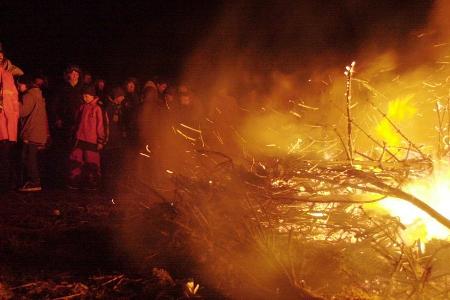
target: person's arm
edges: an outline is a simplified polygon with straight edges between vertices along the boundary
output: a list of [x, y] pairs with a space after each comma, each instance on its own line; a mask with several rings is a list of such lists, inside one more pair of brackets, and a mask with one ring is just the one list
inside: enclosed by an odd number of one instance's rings
[[24, 72], [18, 67], [12, 64], [13, 63], [9, 60], [7, 60], [5, 66], [6, 64], [6, 70], [11, 73], [14, 77], [18, 77], [24, 75]]
[[10, 70], [11, 74], [15, 77], [18, 77], [24, 75], [24, 72], [18, 67], [14, 65], [11, 66], [11, 72]]
[[97, 133], [97, 150], [101, 150], [106, 143], [107, 141], [108, 135], [107, 137], [108, 127], [107, 120], [108, 120], [107, 116], [103, 112], [103, 110], [99, 107], [97, 107], [96, 111], [97, 129], [96, 127]]

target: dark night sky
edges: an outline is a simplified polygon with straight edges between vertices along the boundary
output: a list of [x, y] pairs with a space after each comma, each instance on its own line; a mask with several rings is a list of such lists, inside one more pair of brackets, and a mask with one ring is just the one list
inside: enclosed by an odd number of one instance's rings
[[200, 38], [205, 34], [214, 15], [218, 11], [219, 3], [212, 1], [85, 1], [32, 1], [0, 0], [1, 21], [0, 39], [9, 57], [18, 65], [25, 69], [42, 69], [54, 75], [59, 72], [69, 63], [75, 63], [108, 77], [114, 76], [139, 75], [159, 73], [174, 74], [181, 63], [184, 55], [188, 54]]
[[239, 15], [235, 18], [230, 18], [230, 22], [236, 22], [240, 32], [237, 41], [244, 47], [253, 47], [267, 59], [280, 54], [302, 56], [314, 54], [323, 49], [341, 51], [355, 51], [364, 40], [367, 35], [377, 31], [385, 31], [384, 42], [401, 39], [408, 31], [426, 22], [426, 18], [433, 1], [427, 0], [394, 1], [388, 0], [357, 0], [261, 1], [254, 0], [242, 1], [197, 0], [153, 1], [34, 1], [0, 0], [0, 39], [9, 57], [25, 70], [41, 69], [51, 75], [60, 75], [67, 63], [75, 63], [107, 78], [124, 77], [132, 74], [141, 77], [157, 74], [172, 75], [177, 73], [187, 55], [207, 36], [215, 30], [221, 31], [216, 25], [217, 20], [226, 16], [228, 9]]

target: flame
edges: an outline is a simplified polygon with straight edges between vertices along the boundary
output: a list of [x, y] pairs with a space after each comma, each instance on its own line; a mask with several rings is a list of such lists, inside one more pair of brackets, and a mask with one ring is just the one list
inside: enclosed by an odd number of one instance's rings
[[[417, 109], [412, 102], [415, 95], [411, 94], [401, 97], [397, 98], [389, 102], [388, 106], [387, 117], [395, 123], [402, 123], [407, 122], [412, 120], [416, 113]], [[401, 146], [401, 138], [392, 126], [387, 119], [384, 119], [377, 125], [376, 130], [379, 136], [386, 142], [388, 146], [393, 147], [397, 147]]]
[[[438, 222], [430, 216], [415, 206], [403, 200], [389, 197], [371, 206], [376, 210], [381, 210], [387, 212], [393, 216], [399, 217], [400, 220], [406, 227], [403, 233], [406, 242], [412, 243], [418, 240], [425, 243], [434, 238], [445, 240], [450, 240], [450, 230]], [[439, 165], [429, 177], [417, 180], [406, 185], [404, 190], [425, 202], [441, 214], [450, 219], [450, 165]]]

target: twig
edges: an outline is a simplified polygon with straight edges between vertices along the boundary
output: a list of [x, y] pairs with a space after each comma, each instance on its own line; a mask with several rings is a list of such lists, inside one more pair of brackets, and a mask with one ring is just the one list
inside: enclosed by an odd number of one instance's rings
[[84, 293], [76, 293], [78, 294], [74, 294], [66, 296], [55, 298], [51, 299], [54, 300], [68, 300], [76, 298], [80, 296], [82, 296], [86, 294]]
[[354, 70], [355, 62], [353, 61], [350, 66], [346, 66], [346, 70], [344, 73], [347, 79], [346, 84], [346, 90], [345, 97], [346, 95], [347, 123], [348, 145], [348, 150], [351, 162], [353, 159], [353, 150], [352, 131], [352, 127], [351, 106], [351, 99], [352, 97], [351, 92], [351, 88], [352, 78]]
[[350, 155], [348, 150], [342, 137], [338, 131], [337, 128], [334, 128], [334, 130], [336, 134], [339, 138], [340, 141], [343, 146], [345, 152], [348, 160], [350, 161], [352, 160], [351, 155]]
[[[380, 109], [374, 102], [368, 99], [365, 100], [377, 111], [377, 112], [381, 114], [383, 118], [387, 120], [388, 122], [395, 130], [400, 136], [413, 146], [413, 147], [424, 159], [428, 159], [428, 157], [421, 151], [419, 147], [418, 147], [403, 133], [387, 115], [387, 114]], [[377, 95], [381, 95], [386, 99], [388, 98], [380, 93], [376, 92], [376, 90], [369, 85], [367, 81], [362, 80], [355, 78], [354, 80], [361, 83], [367, 88], [375, 94]]]
[[113, 278], [101, 284], [103, 285], [101, 286], [105, 286], [113, 282], [123, 278], [125, 276], [123, 275], [119, 275], [117, 276], [116, 276]]

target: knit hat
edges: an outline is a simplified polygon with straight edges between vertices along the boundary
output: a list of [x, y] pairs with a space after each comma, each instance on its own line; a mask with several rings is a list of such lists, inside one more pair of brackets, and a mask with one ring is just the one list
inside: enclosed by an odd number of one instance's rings
[[87, 94], [92, 96], [96, 96], [96, 90], [94, 85], [89, 85], [85, 87], [84, 86], [83, 93], [83, 94]]

